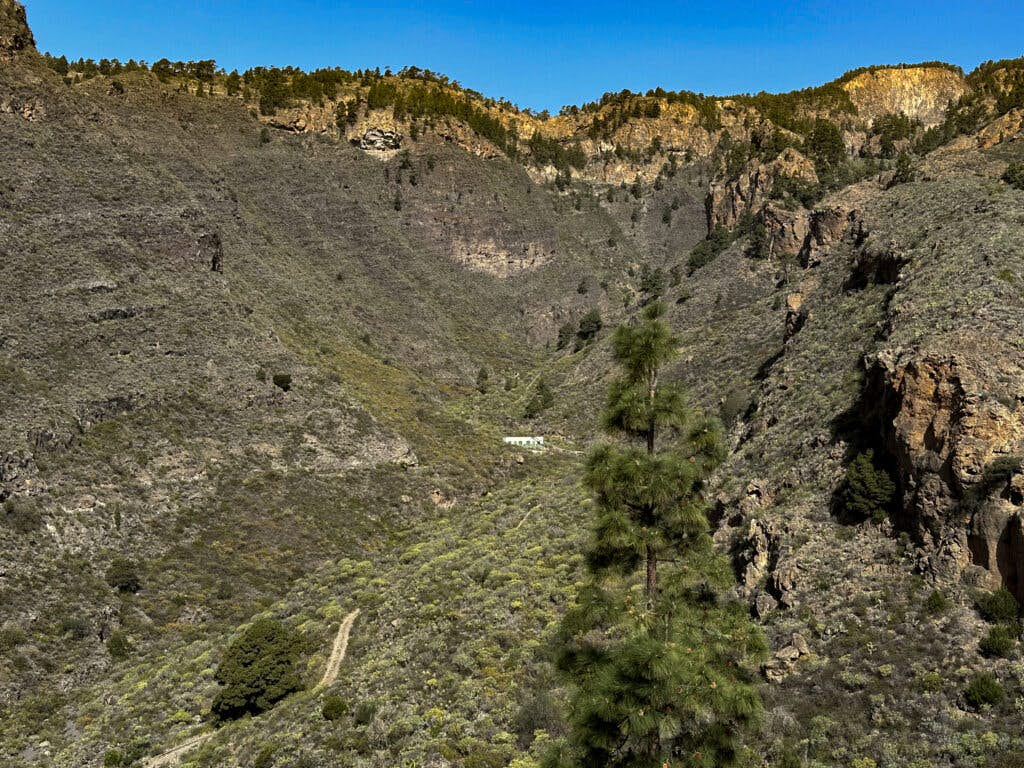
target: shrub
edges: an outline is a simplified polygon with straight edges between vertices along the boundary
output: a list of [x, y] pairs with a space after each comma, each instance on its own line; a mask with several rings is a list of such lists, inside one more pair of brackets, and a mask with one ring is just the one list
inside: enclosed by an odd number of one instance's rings
[[12, 529], [18, 534], [30, 534], [41, 527], [43, 520], [42, 516], [33, 502], [24, 498], [15, 499], [9, 498], [3, 503], [1, 519], [4, 525]]
[[554, 402], [554, 393], [544, 380], [542, 379], [536, 383], [533, 394], [527, 404], [525, 410], [525, 417], [529, 419], [533, 419], [552, 406]]
[[691, 275], [700, 268], [710, 263], [734, 241], [733, 233], [724, 226], [717, 225], [707, 237], [693, 248], [688, 259], [688, 270]]
[[568, 321], [559, 328], [557, 340], [557, 349], [561, 350], [565, 348], [573, 338], [575, 335], [577, 327], [572, 321]]
[[1011, 162], [1001, 178], [1009, 185], [1014, 188], [1020, 190], [1024, 190], [1024, 162]]
[[991, 628], [986, 637], [979, 643], [979, 651], [986, 657], [994, 657], [1005, 658], [1009, 656], [1016, 642], [1016, 632], [1011, 631], [1006, 625], [998, 625]]
[[259, 139], [261, 145], [269, 144], [271, 140], [269, 129], [267, 127], [263, 127], [260, 132]]
[[479, 370], [476, 379], [476, 389], [482, 394], [487, 392], [489, 387], [489, 380], [490, 376], [489, 371], [486, 366], [482, 366]]
[[889, 183], [889, 188], [902, 184], [912, 182], [915, 177], [912, 161], [910, 155], [905, 152], [901, 152], [897, 158], [894, 174]]
[[869, 450], [858, 455], [848, 466], [845, 477], [839, 488], [839, 498], [844, 518], [852, 522], [870, 519], [877, 523], [884, 521], [895, 496], [895, 484], [886, 470], [876, 467], [873, 451]]
[[111, 749], [106, 752], [103, 759], [103, 764], [104, 768], [116, 768], [125, 764], [125, 756], [119, 750]]
[[131, 644], [126, 633], [121, 630], [114, 630], [111, 634], [107, 641], [106, 646], [111, 657], [117, 660], [122, 660], [128, 658], [132, 649]]
[[274, 375], [272, 380], [274, 385], [283, 391], [286, 392], [290, 391], [292, 384], [292, 378], [290, 374], [279, 373]]
[[346, 701], [339, 696], [335, 695], [329, 695], [325, 697], [321, 710], [322, 716], [329, 721], [335, 721], [341, 719], [348, 711], [348, 706]]
[[379, 706], [374, 700], [363, 700], [355, 707], [354, 718], [355, 722], [359, 725], [367, 725], [372, 722], [377, 713]]
[[976, 602], [979, 613], [985, 620], [991, 623], [1003, 623], [1015, 620], [1018, 614], [1018, 605], [1016, 600], [1007, 588], [1003, 587], [998, 590], [980, 596]]
[[925, 609], [929, 614], [936, 615], [943, 613], [949, 608], [950, 602], [940, 590], [935, 589], [925, 601], [924, 605]]
[[106, 575], [106, 580], [110, 586], [122, 593], [136, 593], [141, 589], [142, 583], [137, 564], [128, 558], [119, 557], [112, 561]]
[[992, 705], [1001, 701], [1004, 696], [1003, 688], [996, 678], [990, 672], [976, 674], [964, 691], [965, 700], [970, 707], [978, 709], [985, 705]]
[[69, 616], [62, 619], [60, 623], [60, 630], [62, 635], [68, 636], [72, 639], [77, 640], [82, 640], [89, 636], [91, 627], [87, 620], [79, 616]]
[[576, 333], [576, 342], [574, 351], [578, 351], [591, 343], [597, 336], [603, 326], [603, 321], [598, 310], [594, 308], [581, 318], [578, 329]]
[[221, 720], [233, 719], [246, 714], [256, 714], [265, 711], [289, 694], [303, 688], [296, 666], [302, 643], [300, 636], [277, 620], [266, 618], [256, 621], [228, 647], [215, 673], [215, 680], [224, 687], [215, 695], [211, 710]]

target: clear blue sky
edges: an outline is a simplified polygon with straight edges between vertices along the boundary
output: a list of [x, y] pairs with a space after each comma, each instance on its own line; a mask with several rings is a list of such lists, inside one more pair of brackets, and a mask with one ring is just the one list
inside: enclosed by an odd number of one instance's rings
[[565, 104], [594, 100], [606, 91], [641, 90], [659, 86], [715, 94], [790, 90], [824, 82], [861, 65], [941, 59], [971, 69], [983, 60], [1024, 56], [1024, 0], [932, 0], [928, 2], [873, 0], [666, 2], [662, 0], [566, 2], [551, 1], [481, 2], [474, 0], [360, 0], [354, 3], [319, 0], [138, 1], [24, 0], [40, 49], [74, 58], [215, 59], [228, 70], [258, 65], [339, 66], [350, 69], [413, 65], [441, 72], [490, 96], [507, 98], [521, 106], [554, 111]]

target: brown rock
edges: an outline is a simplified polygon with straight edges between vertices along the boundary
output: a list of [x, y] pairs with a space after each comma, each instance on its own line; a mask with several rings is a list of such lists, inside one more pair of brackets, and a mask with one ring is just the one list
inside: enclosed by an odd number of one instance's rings
[[35, 49], [35, 42], [34, 37], [28, 25], [24, 6], [15, 0], [0, 0], [0, 60], [10, 60], [21, 52]]

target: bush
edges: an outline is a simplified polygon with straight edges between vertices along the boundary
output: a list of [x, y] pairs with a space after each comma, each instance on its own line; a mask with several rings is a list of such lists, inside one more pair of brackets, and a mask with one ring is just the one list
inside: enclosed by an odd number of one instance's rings
[[380, 706], [374, 700], [364, 700], [357, 705], [354, 714], [354, 719], [357, 725], [367, 725], [371, 723], [376, 715]]
[[839, 488], [839, 499], [843, 518], [851, 522], [857, 522], [869, 519], [877, 523], [885, 521], [895, 496], [895, 484], [886, 470], [876, 467], [873, 451], [869, 450], [858, 455], [848, 466], [845, 477]]
[[532, 395], [526, 406], [524, 414], [526, 418], [531, 419], [535, 418], [554, 404], [554, 393], [544, 380], [542, 379], [537, 382]]
[[985, 620], [991, 623], [1003, 623], [1014, 621], [1017, 617], [1019, 609], [1017, 601], [1009, 591], [1004, 587], [996, 591], [985, 594], [979, 597], [976, 602], [979, 613]]
[[223, 686], [213, 700], [212, 711], [221, 720], [233, 719], [248, 714], [258, 714], [268, 709], [289, 694], [303, 688], [296, 666], [302, 643], [300, 636], [277, 620], [265, 618], [256, 621], [228, 647], [215, 673], [215, 680]]
[[1024, 190], [1024, 162], [1011, 162], [1006, 171], [1002, 176], [1002, 180], [1012, 187], [1019, 190]]
[[114, 630], [111, 634], [107, 641], [106, 646], [111, 657], [117, 660], [125, 660], [130, 654], [132, 647], [127, 635], [123, 630]]
[[327, 695], [324, 700], [321, 711], [324, 718], [329, 721], [335, 721], [341, 719], [348, 711], [348, 706], [346, 701], [339, 696], [333, 695]]
[[74, 640], [82, 640], [89, 636], [91, 629], [91, 625], [85, 618], [78, 616], [69, 616], [63, 618], [60, 623], [60, 630], [62, 635], [67, 636]]
[[985, 638], [980, 642], [979, 649], [982, 654], [987, 657], [1007, 658], [1010, 654], [1014, 647], [1017, 633], [1004, 625], [998, 625], [991, 628]]
[[290, 391], [292, 384], [292, 378], [290, 374], [279, 373], [274, 375], [272, 379], [274, 385], [283, 391], [286, 392]]
[[557, 339], [557, 349], [560, 350], [565, 348], [573, 338], [575, 335], [577, 327], [572, 321], [568, 321], [559, 328]]
[[964, 692], [965, 699], [968, 705], [974, 709], [978, 709], [985, 705], [992, 705], [1001, 701], [1004, 696], [1003, 688], [996, 678], [990, 672], [976, 674]]
[[142, 587], [142, 580], [135, 562], [127, 558], [120, 557], [113, 560], [106, 574], [106, 580], [110, 586], [122, 593], [137, 593]]
[[929, 614], [936, 615], [943, 613], [949, 608], [950, 602], [940, 590], [936, 589], [929, 595], [924, 604], [925, 609]]
[[263, 127], [260, 132], [259, 138], [262, 145], [269, 144], [271, 140], [269, 129], [267, 127]]
[[28, 499], [22, 498], [17, 499], [9, 498], [3, 503], [2, 512], [3, 524], [20, 534], [28, 534], [37, 530], [41, 527], [43, 520], [42, 516], [33, 502]]
[[597, 336], [603, 326], [603, 321], [598, 310], [594, 308], [581, 318], [578, 329], [576, 333], [576, 343], [573, 351], [578, 351], [591, 343]]

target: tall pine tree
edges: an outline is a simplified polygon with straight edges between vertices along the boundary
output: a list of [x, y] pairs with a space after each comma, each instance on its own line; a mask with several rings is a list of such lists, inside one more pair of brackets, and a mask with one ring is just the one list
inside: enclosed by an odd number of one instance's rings
[[764, 652], [764, 641], [742, 605], [719, 597], [732, 578], [727, 565], [711, 546], [704, 493], [708, 476], [724, 456], [718, 425], [690, 407], [680, 386], [660, 378], [665, 365], [675, 356], [678, 342], [663, 319], [664, 304], [649, 304], [639, 323], [619, 326], [613, 339], [613, 354], [623, 373], [611, 386], [603, 419], [607, 432], [616, 439], [595, 449], [588, 458], [586, 479], [594, 494], [598, 513], [587, 558], [589, 580], [561, 626], [558, 664], [570, 687], [570, 737], [550, 755], [549, 768], [613, 766], [619, 768], [727, 767], [736, 761], [740, 730], [759, 715], [760, 703], [749, 666]]

